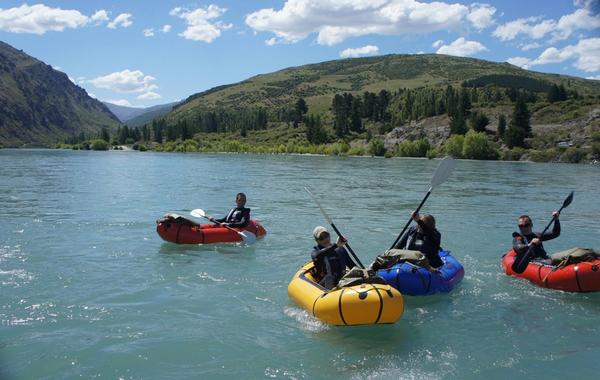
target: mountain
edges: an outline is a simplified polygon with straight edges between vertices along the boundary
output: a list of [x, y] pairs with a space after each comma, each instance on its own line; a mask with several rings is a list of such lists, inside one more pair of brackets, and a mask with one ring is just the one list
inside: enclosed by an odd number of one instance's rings
[[175, 105], [179, 104], [179, 102], [175, 102], [144, 108], [127, 107], [114, 104], [107, 102], [103, 102], [122, 122], [127, 124], [130, 127], [139, 127], [151, 121], [155, 118], [160, 117], [169, 113]]
[[581, 95], [600, 95], [600, 82], [556, 74], [549, 74], [525, 70], [507, 63], [497, 63], [477, 59], [431, 54], [418, 55], [393, 55], [337, 60], [284, 69], [270, 74], [258, 75], [238, 83], [220, 86], [190, 96], [173, 110], [168, 117], [169, 124], [182, 119], [193, 120], [199, 112], [210, 108], [227, 109], [238, 109], [246, 107], [261, 107], [272, 111], [292, 106], [299, 97], [303, 97], [308, 105], [311, 112], [322, 113], [329, 109], [334, 95], [346, 92], [361, 94], [365, 91], [377, 93], [383, 89], [392, 92], [402, 88], [413, 89], [423, 87], [444, 87], [448, 85], [460, 86], [463, 82], [468, 81], [475, 85], [495, 84], [505, 88], [507, 81], [515, 87], [528, 88], [538, 91], [550, 88], [554, 84], [564, 84], [569, 90], [576, 91]]
[[109, 102], [103, 101], [102, 103], [106, 105], [109, 110], [122, 122], [124, 123], [129, 120], [145, 112], [145, 108], [131, 107], [114, 104]]
[[77, 136], [82, 132], [87, 136], [98, 133], [103, 126], [114, 130], [121, 123], [104, 104], [88, 95], [86, 91], [70, 81], [67, 75], [7, 44], [0, 40], [0, 146], [10, 147], [31, 146], [48, 146], [61, 141], [70, 136]]

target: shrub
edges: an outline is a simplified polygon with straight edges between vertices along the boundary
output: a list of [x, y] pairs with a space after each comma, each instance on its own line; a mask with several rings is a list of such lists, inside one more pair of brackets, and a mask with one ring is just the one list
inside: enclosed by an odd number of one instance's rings
[[564, 162], [573, 163], [578, 163], [584, 160], [587, 154], [586, 150], [574, 147], [569, 147], [571, 148], [566, 149], [564, 153], [560, 156], [560, 160]]
[[538, 150], [528, 150], [529, 160], [537, 162], [552, 162], [557, 160], [559, 156], [559, 152], [553, 148], [548, 149]]
[[413, 141], [405, 140], [399, 144], [396, 149], [396, 155], [403, 157], [425, 157], [430, 147], [429, 141], [426, 139], [422, 139]]
[[91, 141], [91, 149], [97, 151], [104, 151], [108, 150], [109, 147], [107, 142], [105, 140], [101, 139], [96, 139]]
[[373, 138], [370, 142], [368, 146], [368, 150], [371, 155], [376, 156], [384, 156], [386, 151], [383, 140], [379, 138]]
[[351, 147], [348, 151], [347, 154], [351, 156], [361, 156], [365, 154], [365, 150], [363, 147], [357, 146], [353, 146], [355, 147]]
[[498, 153], [495, 144], [487, 138], [486, 134], [482, 132], [469, 131], [464, 138], [462, 155], [466, 158], [475, 159], [494, 160], [498, 158]]
[[452, 135], [446, 142], [444, 145], [444, 149], [445, 153], [453, 157], [458, 158], [462, 158], [463, 147], [464, 141], [464, 135]]

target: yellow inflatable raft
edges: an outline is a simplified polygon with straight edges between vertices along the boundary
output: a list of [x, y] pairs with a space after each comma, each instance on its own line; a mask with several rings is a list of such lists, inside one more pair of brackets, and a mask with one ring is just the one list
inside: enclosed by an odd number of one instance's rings
[[404, 309], [403, 297], [396, 289], [388, 285], [376, 284], [363, 284], [330, 291], [318, 284], [312, 274], [313, 262], [307, 262], [295, 275], [288, 286], [288, 295], [296, 303], [322, 321], [336, 325], [387, 324], [396, 322], [402, 316]]

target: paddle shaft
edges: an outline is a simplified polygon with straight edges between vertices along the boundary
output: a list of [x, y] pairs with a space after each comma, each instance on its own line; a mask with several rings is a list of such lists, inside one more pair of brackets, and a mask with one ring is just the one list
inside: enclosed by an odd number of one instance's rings
[[[366, 268], [364, 266], [358, 258], [350, 246], [347, 241], [345, 245], [352, 256], [355, 262], [361, 269], [362, 269]], [[338, 236], [345, 240], [345, 239], [341, 233], [337, 228], [333, 222], [330, 223], [330, 224], [332, 228], [336, 233]]]
[[[412, 215], [411, 217], [406, 224], [403, 229], [397, 237], [392, 245], [389, 249], [393, 249], [400, 240], [403, 235], [411, 223], [412, 221]], [[427, 193], [415, 211], [417, 213], [418, 213], [430, 195], [433, 189], [434, 188], [430, 187]]]
[[201, 216], [203, 217], [215, 224], [216, 224], [220, 225], [225, 228], [234, 232], [240, 235], [241, 236], [245, 236], [239, 231], [238, 231], [231, 227], [226, 225], [221, 225], [222, 224], [221, 223], [210, 219], [212, 219], [212, 218], [205, 215]]

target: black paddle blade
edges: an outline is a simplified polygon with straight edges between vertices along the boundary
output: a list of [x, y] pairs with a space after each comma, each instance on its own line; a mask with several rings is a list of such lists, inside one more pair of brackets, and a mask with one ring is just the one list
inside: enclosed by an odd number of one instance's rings
[[573, 199], [574, 193], [574, 191], [573, 190], [565, 200], [563, 203], [562, 208], [564, 208], [568, 207], [571, 203]]

